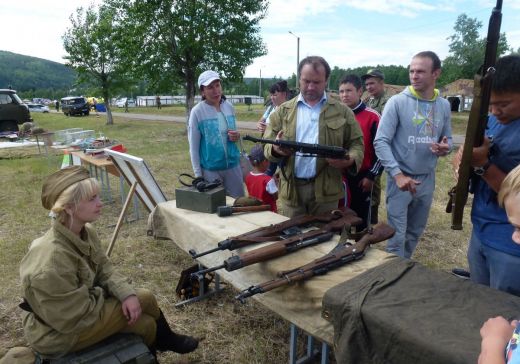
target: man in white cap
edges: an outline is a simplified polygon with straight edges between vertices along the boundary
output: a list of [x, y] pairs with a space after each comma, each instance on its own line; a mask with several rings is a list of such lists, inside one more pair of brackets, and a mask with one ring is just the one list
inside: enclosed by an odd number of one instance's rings
[[240, 137], [236, 127], [236, 121], [234, 108], [224, 97], [220, 77], [215, 71], [207, 70], [199, 75], [198, 84], [203, 100], [195, 106], [190, 113], [188, 131], [191, 161], [195, 176], [211, 181], [218, 179], [223, 182], [227, 195], [236, 198], [244, 195], [243, 178], [240, 163], [240, 152], [236, 144]]

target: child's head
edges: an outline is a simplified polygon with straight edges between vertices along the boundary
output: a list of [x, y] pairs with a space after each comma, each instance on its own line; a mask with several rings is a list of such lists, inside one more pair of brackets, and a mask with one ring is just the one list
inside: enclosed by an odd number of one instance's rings
[[498, 197], [499, 205], [504, 207], [506, 211], [509, 220], [515, 229], [515, 230], [512, 236], [513, 241], [520, 244], [520, 165], [519, 165], [509, 173], [503, 181], [501, 185]]
[[255, 145], [254, 145], [249, 154], [249, 159], [255, 170], [255, 171], [264, 173], [268, 168], [269, 162], [265, 157], [262, 144], [257, 144]]

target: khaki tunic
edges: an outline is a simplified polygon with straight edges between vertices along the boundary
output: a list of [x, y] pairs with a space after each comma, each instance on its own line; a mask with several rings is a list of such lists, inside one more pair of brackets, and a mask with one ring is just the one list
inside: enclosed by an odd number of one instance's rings
[[[356, 175], [362, 163], [364, 152], [363, 135], [352, 111], [338, 100], [329, 96], [321, 110], [319, 120], [319, 144], [342, 147], [348, 150], [348, 155], [356, 162], [348, 171], [352, 174]], [[318, 158], [316, 168], [315, 193], [316, 203], [326, 203], [339, 200], [343, 195], [342, 174], [340, 170], [329, 165], [324, 158]], [[280, 130], [284, 130], [284, 140], [295, 140], [296, 136], [297, 108], [297, 96], [291, 100], [280, 105], [270, 116], [270, 122], [264, 134], [265, 138], [274, 139]], [[298, 202], [294, 177], [294, 154], [288, 158], [283, 168], [286, 178], [282, 174], [280, 178], [279, 197], [287, 202], [291, 206], [297, 206]], [[281, 159], [272, 156], [272, 145], [268, 143], [265, 147], [265, 154], [268, 159], [274, 162], [281, 162]]]
[[32, 242], [28, 252], [21, 262], [20, 269], [23, 296], [31, 306], [33, 313], [25, 312], [23, 322], [25, 337], [33, 349], [47, 355], [58, 355], [66, 353], [72, 348], [78, 339], [79, 334], [97, 321], [106, 298], [112, 296], [121, 301], [135, 292], [124, 277], [116, 272], [101, 247], [97, 235], [89, 224], [84, 227], [80, 238], [58, 222], [54, 222], [53, 226], [41, 237]]
[[375, 110], [381, 115], [382, 115], [384, 108], [384, 107], [391, 96], [387, 94], [387, 93], [385, 90], [381, 96], [377, 98], [371, 97], [366, 98], [364, 101], [367, 106]]

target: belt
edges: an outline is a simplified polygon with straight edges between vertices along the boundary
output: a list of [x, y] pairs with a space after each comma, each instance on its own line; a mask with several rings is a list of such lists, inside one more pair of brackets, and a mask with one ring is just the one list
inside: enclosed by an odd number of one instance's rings
[[315, 181], [315, 177], [307, 178], [302, 178], [294, 177], [295, 181], [303, 184], [311, 183]]

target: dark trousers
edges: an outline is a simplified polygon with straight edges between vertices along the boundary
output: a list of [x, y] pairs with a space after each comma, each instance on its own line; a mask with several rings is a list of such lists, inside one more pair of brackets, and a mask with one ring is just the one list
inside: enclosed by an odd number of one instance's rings
[[[363, 192], [359, 185], [360, 182], [363, 178], [359, 176], [350, 176], [350, 174], [347, 178], [348, 187], [350, 190], [350, 208], [355, 211], [358, 216], [363, 219], [363, 223], [357, 226], [356, 227], [356, 231], [361, 231], [367, 227], [367, 222], [369, 211], [371, 208], [371, 195], [370, 191], [366, 192]], [[371, 217], [371, 223], [374, 223], [374, 217], [377, 224], [377, 215]]]

